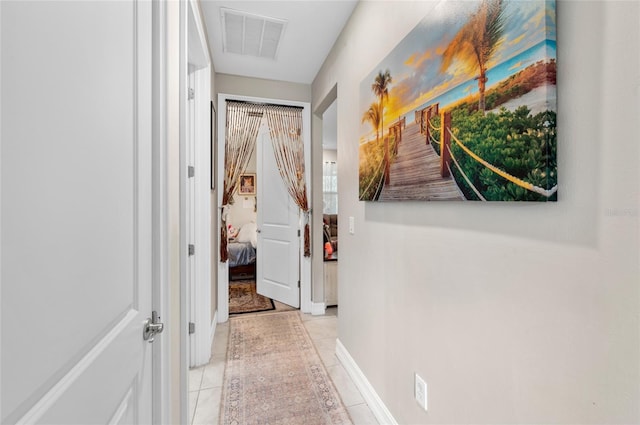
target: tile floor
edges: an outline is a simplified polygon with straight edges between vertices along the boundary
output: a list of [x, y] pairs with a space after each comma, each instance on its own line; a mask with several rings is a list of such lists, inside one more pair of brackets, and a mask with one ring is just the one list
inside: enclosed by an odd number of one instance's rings
[[[315, 316], [300, 313], [306, 328], [355, 425], [379, 424], [344, 368], [339, 362], [335, 354], [335, 346], [337, 335], [337, 308], [329, 308], [324, 316]], [[217, 425], [218, 421], [229, 330], [228, 323], [218, 324], [213, 344], [211, 361], [207, 365], [190, 370], [189, 383], [189, 401], [191, 425]]]

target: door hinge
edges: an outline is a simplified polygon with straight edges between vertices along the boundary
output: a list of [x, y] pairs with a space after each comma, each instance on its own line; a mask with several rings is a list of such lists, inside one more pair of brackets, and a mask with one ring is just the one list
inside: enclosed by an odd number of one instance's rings
[[299, 228], [297, 231], [297, 236], [300, 237], [301, 236], [301, 232]]
[[188, 100], [190, 100], [194, 99], [195, 95], [194, 89], [193, 88], [189, 88], [188, 91]]
[[195, 254], [195, 245], [193, 244], [189, 244], [188, 247], [188, 255], [191, 256]]
[[191, 178], [195, 176], [195, 167], [193, 166], [188, 166], [188, 177]]
[[299, 279], [297, 283], [298, 287], [299, 289], [301, 287], [301, 283]]
[[189, 334], [194, 334], [195, 332], [195, 323], [193, 322], [189, 322]]

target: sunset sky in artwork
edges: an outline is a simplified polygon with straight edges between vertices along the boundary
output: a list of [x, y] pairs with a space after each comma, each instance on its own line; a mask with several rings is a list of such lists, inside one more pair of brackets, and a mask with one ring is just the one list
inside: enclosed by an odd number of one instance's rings
[[[370, 87], [379, 71], [389, 70], [393, 80], [389, 87], [389, 98], [385, 105], [384, 121], [387, 123], [423, 105], [430, 100], [464, 84], [463, 97], [478, 92], [477, 82], [473, 79], [478, 76], [477, 67], [470, 67], [459, 61], [454, 61], [446, 72], [441, 72], [441, 55], [459, 30], [467, 20], [478, 8], [480, 1], [445, 1], [438, 4], [393, 50], [388, 56], [381, 61], [361, 83], [360, 92], [360, 107], [363, 113], [368, 109], [370, 104], [378, 101]], [[493, 59], [489, 64], [489, 68], [496, 66], [546, 40], [555, 40], [555, 0], [542, 0], [526, 1], [505, 0], [505, 24], [504, 35]], [[512, 65], [507, 69], [513, 74], [532, 64], [525, 59]], [[361, 125], [361, 136], [365, 137], [375, 132], [370, 123], [366, 122]], [[489, 80], [487, 84], [487, 88], [499, 82]]]

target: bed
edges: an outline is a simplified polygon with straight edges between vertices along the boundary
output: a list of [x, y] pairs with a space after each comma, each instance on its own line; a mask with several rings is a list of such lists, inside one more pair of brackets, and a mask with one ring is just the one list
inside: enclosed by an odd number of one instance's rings
[[244, 242], [230, 241], [227, 246], [228, 251], [229, 271], [229, 279], [231, 280], [248, 279], [255, 278], [256, 250], [250, 242]]
[[250, 279], [255, 279], [256, 275], [256, 253], [257, 237], [256, 224], [252, 222], [246, 224], [241, 227], [237, 234], [231, 235], [227, 245], [229, 266], [229, 280]]

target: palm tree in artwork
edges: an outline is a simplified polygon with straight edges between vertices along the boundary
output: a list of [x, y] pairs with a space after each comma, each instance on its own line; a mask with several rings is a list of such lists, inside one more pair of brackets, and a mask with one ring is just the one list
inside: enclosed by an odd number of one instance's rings
[[370, 105], [368, 110], [364, 112], [362, 119], [362, 123], [367, 122], [367, 121], [375, 128], [376, 132], [376, 144], [379, 139], [379, 130], [381, 122], [382, 117], [380, 108], [380, 104], [375, 102]]
[[469, 70], [474, 71], [479, 69], [479, 75], [474, 79], [478, 80], [479, 96], [478, 108], [484, 114], [486, 106], [485, 101], [485, 91], [487, 80], [486, 73], [488, 64], [501, 42], [504, 31], [504, 13], [503, 0], [482, 0], [478, 9], [469, 19], [459, 31], [446, 48], [442, 56], [441, 72], [446, 71], [456, 57], [466, 65]]
[[379, 71], [371, 87], [373, 92], [379, 99], [380, 128], [382, 126], [382, 134], [384, 142], [384, 146], [385, 152], [384, 151], [385, 167], [385, 182], [389, 184], [389, 143], [388, 138], [384, 139], [384, 125], [383, 120], [384, 106], [384, 102], [388, 97], [388, 92], [389, 86], [392, 81], [392, 78], [388, 69], [385, 72]]

